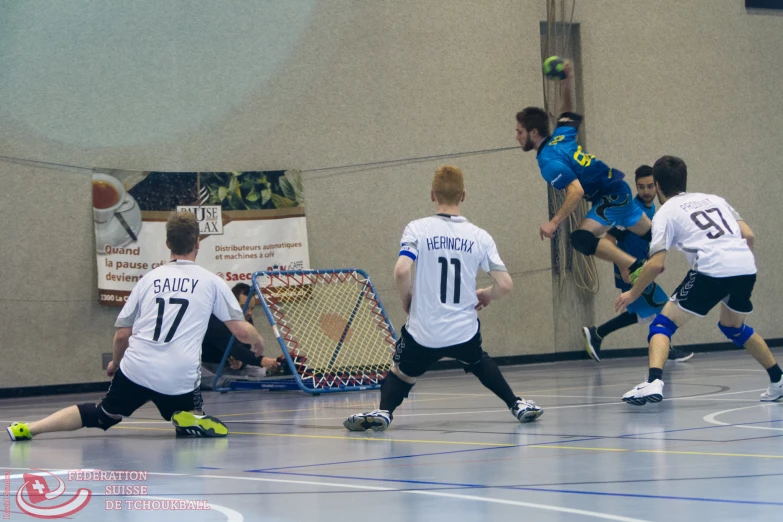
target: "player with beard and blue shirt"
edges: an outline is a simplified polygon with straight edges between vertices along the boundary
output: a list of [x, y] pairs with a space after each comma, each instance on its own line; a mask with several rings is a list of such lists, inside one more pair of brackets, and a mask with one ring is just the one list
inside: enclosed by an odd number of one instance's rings
[[[661, 311], [669, 299], [668, 294], [656, 283], [652, 283], [639, 298], [628, 306], [625, 312], [599, 326], [582, 327], [586, 349], [592, 360], [600, 361], [601, 344], [607, 335], [620, 329], [641, 322], [648, 322]], [[653, 176], [652, 167], [644, 165], [635, 170], [635, 177], [637, 193], [634, 203], [652, 220], [656, 209], [654, 203], [656, 192]], [[649, 250], [649, 241], [625, 230], [613, 228], [606, 234], [614, 240], [620, 249], [635, 257], [646, 257]], [[619, 267], [614, 265], [615, 285], [622, 293], [629, 290], [634, 286], [622, 280]], [[680, 362], [693, 358], [693, 352], [688, 353], [672, 347], [668, 359]]]
[[623, 172], [613, 168], [584, 151], [577, 141], [578, 129], [584, 117], [573, 112], [574, 77], [572, 64], [565, 61], [564, 68], [565, 78], [562, 82], [562, 113], [559, 118], [554, 133], [550, 133], [549, 116], [545, 110], [531, 106], [517, 113], [516, 138], [524, 151], [536, 150], [542, 177], [556, 189], [566, 191], [565, 201], [548, 223], [540, 225], [540, 238], [553, 238], [560, 224], [568, 218], [580, 204], [583, 197], [592, 203], [592, 207], [577, 229], [570, 236], [570, 242], [574, 249], [586, 256], [593, 256], [611, 262], [620, 267], [624, 280], [633, 283], [641, 272], [646, 256], [635, 258], [617, 247], [612, 241], [602, 237], [611, 227], [621, 227], [650, 241], [651, 220], [634, 202], [633, 195]]

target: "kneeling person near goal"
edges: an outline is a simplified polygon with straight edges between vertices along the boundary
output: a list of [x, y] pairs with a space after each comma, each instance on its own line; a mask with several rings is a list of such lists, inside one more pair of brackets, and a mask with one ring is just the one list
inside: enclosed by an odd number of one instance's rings
[[783, 397], [783, 374], [763, 338], [744, 322], [745, 316], [752, 312], [751, 294], [756, 280], [756, 265], [752, 249], [754, 237], [752, 230], [723, 198], [709, 194], [686, 192], [687, 168], [681, 159], [665, 155], [654, 164], [653, 175], [661, 207], [653, 219], [650, 258], [632, 289], [620, 295], [615, 303], [618, 311], [636, 300], [644, 289], [663, 271], [667, 251], [673, 247], [684, 252], [692, 268], [663, 309], [651, 323], [648, 337], [650, 366], [647, 380], [625, 394], [621, 400], [634, 405], [643, 405], [648, 402], [660, 402], [663, 398], [662, 370], [668, 356], [671, 338], [678, 328], [695, 316], [703, 317], [720, 302], [721, 310], [718, 327], [727, 338], [750, 353], [767, 370], [771, 383], [766, 392], [761, 394], [760, 401], [775, 401]]
[[171, 215], [166, 225], [166, 243], [171, 252], [171, 262], [147, 273], [135, 286], [117, 320], [113, 346], [113, 358], [106, 373], [113, 378], [106, 396], [99, 402], [71, 406], [57, 412], [42, 420], [30, 424], [15, 422], [6, 430], [13, 441], [29, 440], [35, 435], [91, 427], [107, 430], [149, 401], [153, 402], [164, 419], [172, 421], [177, 434], [205, 437], [222, 437], [228, 434], [228, 428], [215, 417], [206, 416], [202, 410], [203, 401], [199, 390], [201, 346], [211, 314], [222, 320], [240, 341], [252, 345], [257, 354], [263, 353], [263, 340], [253, 326], [246, 321], [236, 299], [225, 282], [214, 274], [195, 264], [198, 247], [199, 228], [195, 216], [189, 212]]
[[[515, 395], [502, 375], [497, 365], [482, 348], [482, 341], [477, 312], [511, 291], [513, 283], [499, 255], [493, 238], [484, 230], [472, 224], [460, 215], [459, 205], [465, 198], [463, 174], [457, 167], [443, 166], [435, 172], [430, 199], [437, 204], [437, 214], [408, 224], [403, 234], [401, 251], [394, 270], [395, 284], [408, 317], [396, 346], [392, 367], [381, 386], [380, 408], [371, 412], [350, 415], [343, 424], [350, 431], [384, 431], [392, 421], [394, 411], [408, 395], [418, 377], [424, 374], [432, 364], [445, 357], [457, 359], [489, 389], [502, 399], [520, 422], [533, 421], [543, 413], [543, 409]], [[489, 273], [495, 283], [490, 287], [476, 290], [476, 278], [479, 267]], [[416, 263], [415, 287], [410, 275]]]

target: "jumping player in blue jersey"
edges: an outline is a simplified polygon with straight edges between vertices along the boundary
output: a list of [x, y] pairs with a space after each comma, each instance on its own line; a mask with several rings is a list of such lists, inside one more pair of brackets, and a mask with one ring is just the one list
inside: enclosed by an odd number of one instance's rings
[[[590, 357], [598, 362], [601, 356], [601, 343], [606, 336], [622, 328], [641, 322], [648, 322], [663, 309], [669, 298], [667, 294], [657, 283], [652, 283], [635, 302], [628, 305], [625, 312], [597, 327], [593, 326], [583, 328], [586, 349]], [[634, 203], [652, 220], [656, 210], [654, 203], [656, 192], [652, 167], [643, 164], [635, 172], [635, 181], [637, 193]], [[611, 241], [615, 241], [619, 248], [636, 258], [646, 257], [649, 250], [649, 241], [625, 230], [615, 228], [609, 230], [606, 237]], [[668, 359], [680, 362], [693, 358], [693, 352], [687, 352], [671, 347]], [[630, 290], [633, 286], [622, 279], [619, 268], [614, 265], [615, 285], [622, 293]]]
[[621, 250], [612, 241], [601, 237], [613, 226], [621, 227], [641, 237], [649, 237], [652, 221], [634, 202], [630, 188], [624, 178], [624, 173], [607, 165], [592, 155], [585, 152], [577, 142], [577, 135], [582, 116], [573, 112], [573, 102], [574, 78], [572, 64], [566, 61], [562, 92], [562, 112], [554, 132], [550, 134], [549, 116], [541, 108], [529, 107], [517, 114], [516, 138], [524, 151], [536, 150], [542, 177], [556, 189], [567, 191], [565, 201], [551, 220], [540, 227], [540, 238], [552, 238], [560, 224], [576, 209], [583, 197], [592, 203], [592, 208], [576, 230], [570, 236], [571, 243], [575, 250], [587, 256], [594, 255], [601, 259], [612, 262], [620, 268], [624, 280], [635, 282], [646, 257], [636, 258]]

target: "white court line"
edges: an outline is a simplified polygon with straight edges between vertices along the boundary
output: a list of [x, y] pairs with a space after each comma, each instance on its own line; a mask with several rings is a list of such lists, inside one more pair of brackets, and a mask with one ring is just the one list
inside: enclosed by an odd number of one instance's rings
[[444, 493], [436, 491], [396, 490], [392, 488], [365, 486], [343, 483], [306, 481], [283, 479], [277, 479], [254, 477], [242, 477], [211, 475], [172, 474], [149, 472], [149, 475], [164, 475], [235, 480], [244, 480], [317, 486], [380, 491], [395, 491], [399, 493], [432, 496], [480, 502], [500, 504], [574, 514], [586, 516], [619, 522], [648, 522], [641, 519], [613, 515], [606, 513], [534, 503], [525, 502], [451, 493]]
[[[148, 475], [212, 479], [222, 479], [248, 481], [278, 483], [363, 490], [374, 491], [394, 491], [400, 493], [441, 497], [480, 502], [500, 504], [580, 515], [619, 522], [650, 522], [640, 519], [625, 517], [599, 512], [541, 504], [484, 497], [432, 491], [398, 490], [391, 488], [372, 486], [367, 486], [333, 482], [322, 482], [299, 480], [263, 478], [259, 477], [244, 477], [217, 475], [148, 472]], [[229, 518], [227, 522], [241, 522], [244, 518], [236, 519]], [[28, 468], [6, 468], [16, 470], [25, 470]], [[227, 511], [231, 511], [241, 517], [239, 514], [227, 508], [223, 508]], [[210, 502], [210, 507], [217, 506]]]
[[[57, 470], [53, 471], [48, 471], [53, 475], [62, 475], [66, 474], [71, 470]], [[14, 474], [7, 478], [14, 479], [22, 479], [24, 474]], [[4, 468], [9, 469], [18, 470], [22, 469], [35, 472], [35, 469], [29, 468]], [[90, 471], [92, 470], [87, 470]]]
[[779, 428], [747, 425], [734, 425], [716, 420], [717, 416], [731, 412], [755, 408], [762, 407], [767, 407], [776, 405], [780, 406], [780, 404], [774, 403], [761, 403], [756, 405], [719, 411], [702, 417], [705, 422], [715, 425], [728, 426], [735, 428], [754, 429], [777, 431], [783, 431], [783, 428]]
[[766, 373], [766, 370], [737, 369], [729, 368], [712, 368], [707, 367], [698, 369], [701, 371], [713, 371], [736, 372], [757, 372]]
[[[318, 417], [304, 418], [294, 417], [271, 419], [262, 419], [228, 420], [223, 422], [242, 424], [260, 424], [278, 422], [311, 421], [334, 420], [341, 420], [346, 417]], [[440, 412], [396, 414], [395, 418], [425, 416], [437, 416], [470, 415], [508, 412], [508, 409], [492, 409], [490, 410], [483, 410], [448, 412]], [[565, 409], [582, 408], [617, 405], [625, 405], [620, 398], [609, 397], [613, 402], [590, 403], [582, 404], [544, 407], [545, 411]], [[730, 392], [723, 392], [702, 397], [677, 397], [664, 399], [664, 401], [689, 400], [713, 400], [717, 397], [758, 392], [767, 389], [759, 389]], [[141, 424], [170, 424], [170, 422], [162, 420], [142, 420], [136, 421], [124, 420], [122, 425]], [[0, 420], [0, 422], [15, 422], [8, 420]]]
[[[324, 421], [325, 420], [344, 420], [344, 416], [338, 417], [314, 417], [304, 418], [294, 417], [271, 419], [260, 419], [226, 420], [225, 423], [230, 424], [234, 423], [239, 424], [261, 424], [279, 422]], [[411, 413], [409, 414], [395, 414], [395, 418], [426, 416], [432, 417], [437, 416], [470, 415], [508, 412], [508, 409], [492, 409], [490, 410], [483, 410], [448, 412]], [[619, 397], [611, 402], [592, 403], [558, 406], [544, 407], [544, 411], [567, 409], [619, 405], [625, 405]], [[710, 395], [703, 397], [688, 397], [664, 399], [664, 401], [687, 400], [715, 400], [712, 398], [719, 397], [756, 392], [766, 390], [765, 389], [739, 391], [735, 392], [724, 392]], [[123, 420], [123, 425], [140, 424], [171, 424], [166, 421], [127, 421]]]
[[[244, 516], [236, 511], [227, 507], [209, 502], [209, 510], [219, 512], [226, 516], [226, 522], [244, 522]], [[184, 500], [171, 497], [145, 496], [135, 496], [129, 498], [137, 498], [145, 500], [151, 499], [156, 500]]]

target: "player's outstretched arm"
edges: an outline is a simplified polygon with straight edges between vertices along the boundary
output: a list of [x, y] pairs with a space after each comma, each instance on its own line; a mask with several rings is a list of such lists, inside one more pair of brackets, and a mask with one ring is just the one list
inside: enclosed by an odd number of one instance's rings
[[566, 187], [566, 196], [563, 203], [551, 220], [540, 227], [540, 236], [542, 240], [546, 237], [551, 239], [554, 235], [559, 225], [574, 212], [580, 203], [584, 195], [584, 190], [579, 180], [575, 179]]
[[489, 287], [477, 290], [478, 303], [475, 308], [481, 310], [488, 306], [491, 301], [503, 298], [513, 290], [513, 282], [507, 271], [490, 271], [489, 274], [493, 280], [493, 285]]
[[413, 286], [412, 281], [412, 274], [413, 260], [409, 257], [401, 255], [398, 259], [394, 269], [394, 273], [395, 287], [401, 300], [405, 314], [409, 313], [412, 299]]
[[251, 345], [251, 349], [257, 357], [261, 357], [264, 352], [264, 341], [262, 337], [251, 323], [243, 320], [232, 320], [228, 321], [225, 321], [225, 324], [236, 338], [241, 342]]
[[755, 236], [752, 230], [746, 222], [739, 220], [738, 222], [742, 236], [746, 241], [751, 251], [754, 251], [754, 246]]
[[641, 273], [631, 289], [619, 296], [616, 300], [616, 311], [620, 311], [639, 298], [645, 289], [663, 272], [665, 267], [666, 251], [661, 249], [653, 255], [645, 264]]
[[107, 368], [107, 374], [110, 378], [115, 374], [124, 355], [129, 345], [129, 339], [132, 334], [132, 327], [121, 327], [116, 330], [113, 341], [112, 350], [113, 358]]
[[564, 61], [564, 71], [566, 74], [566, 78], [562, 80], [561, 101], [561, 112], [573, 112], [574, 106], [575, 79], [574, 78], [573, 64], [570, 60]]

